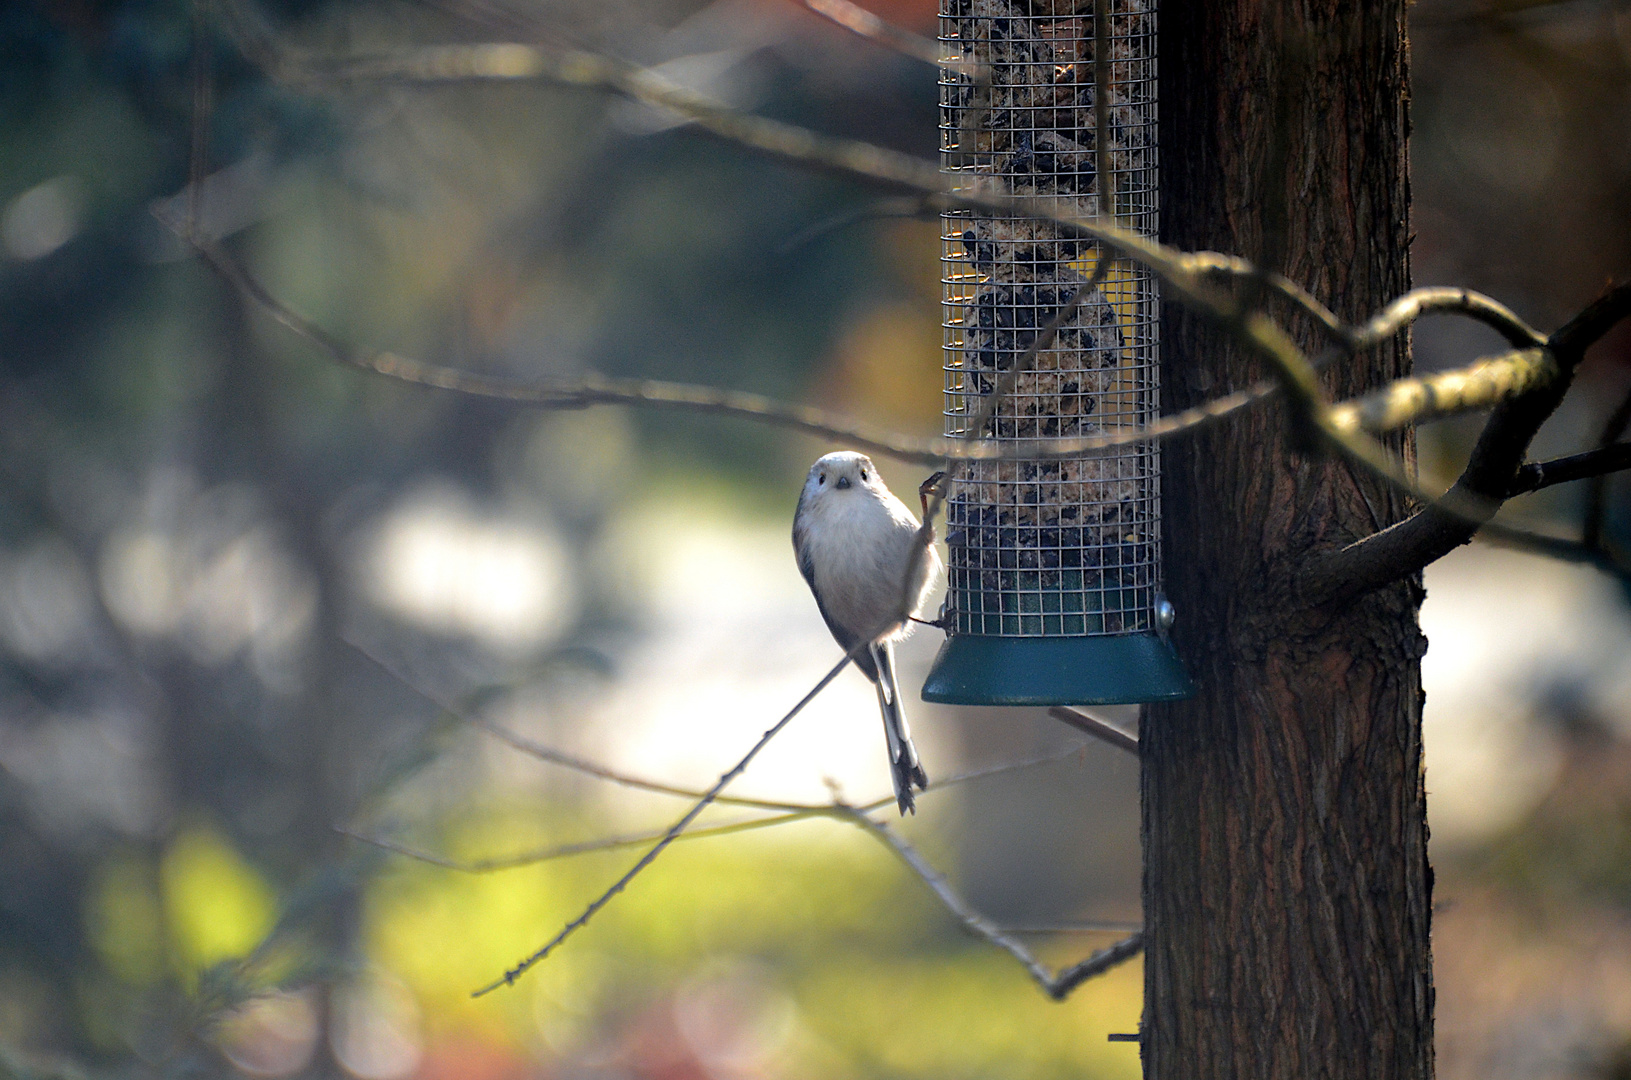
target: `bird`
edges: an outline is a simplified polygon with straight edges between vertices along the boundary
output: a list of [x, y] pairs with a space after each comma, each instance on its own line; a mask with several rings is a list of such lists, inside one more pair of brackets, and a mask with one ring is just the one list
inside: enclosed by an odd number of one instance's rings
[[[841, 451], [824, 455], [810, 468], [795, 513], [791, 537], [798, 565], [835, 640], [875, 686], [886, 734], [894, 791], [901, 815], [915, 811], [914, 788], [927, 791], [928, 781], [908, 729], [896, 673], [894, 643], [907, 635], [941, 571], [941, 560], [933, 544], [934, 536], [887, 487], [870, 459], [865, 454]], [[928, 493], [944, 478], [938, 473], [920, 488], [926, 518]]]

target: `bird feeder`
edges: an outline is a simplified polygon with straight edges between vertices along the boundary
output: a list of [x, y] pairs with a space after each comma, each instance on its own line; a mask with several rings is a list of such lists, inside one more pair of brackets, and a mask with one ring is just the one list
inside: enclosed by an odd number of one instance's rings
[[[1061, 458], [1022, 459], [1047, 440], [1109, 434], [1149, 424], [1158, 409], [1159, 292], [1154, 275], [1122, 259], [1100, 268], [1095, 244], [1038, 218], [959, 209], [942, 215], [945, 434], [954, 440], [996, 440], [1017, 459], [960, 463], [945, 507], [949, 581], [943, 621], [948, 636], [922, 693], [929, 702], [1013, 705], [1129, 703], [1183, 698], [1192, 688], [1165, 635], [1173, 613], [1162, 592], [1159, 446], [1146, 440]], [[1044, 211], [1078, 218], [1100, 217], [1153, 238], [1158, 228], [1155, 0], [941, 0], [940, 39], [949, 56], [940, 80], [943, 166], [960, 189], [988, 188], [995, 177], [1014, 196]], [[1053, 340], [1032, 348], [1054, 320]]]

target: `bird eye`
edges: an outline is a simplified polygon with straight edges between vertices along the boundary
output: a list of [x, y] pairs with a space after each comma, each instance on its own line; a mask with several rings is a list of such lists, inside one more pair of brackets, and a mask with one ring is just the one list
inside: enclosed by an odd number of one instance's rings
[[825, 485], [826, 476], [825, 474], [820, 474], [818, 478], [818, 485]]
[[868, 479], [868, 475], [867, 471], [863, 469], [860, 473], [860, 477], [864, 483]]

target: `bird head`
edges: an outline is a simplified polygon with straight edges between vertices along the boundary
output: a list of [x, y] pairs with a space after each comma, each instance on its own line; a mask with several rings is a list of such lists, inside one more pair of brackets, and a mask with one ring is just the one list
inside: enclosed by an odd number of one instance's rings
[[856, 491], [876, 488], [881, 484], [872, 461], [866, 455], [854, 452], [834, 452], [821, 457], [811, 468], [805, 484], [805, 495], [807, 499], [833, 496]]

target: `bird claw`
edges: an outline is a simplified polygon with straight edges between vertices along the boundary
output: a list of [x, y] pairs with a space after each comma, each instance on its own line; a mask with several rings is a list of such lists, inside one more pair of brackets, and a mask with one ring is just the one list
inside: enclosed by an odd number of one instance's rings
[[934, 472], [919, 485], [919, 492], [923, 515], [927, 519], [929, 501], [931, 497], [943, 500], [949, 487], [949, 475], [943, 470]]

